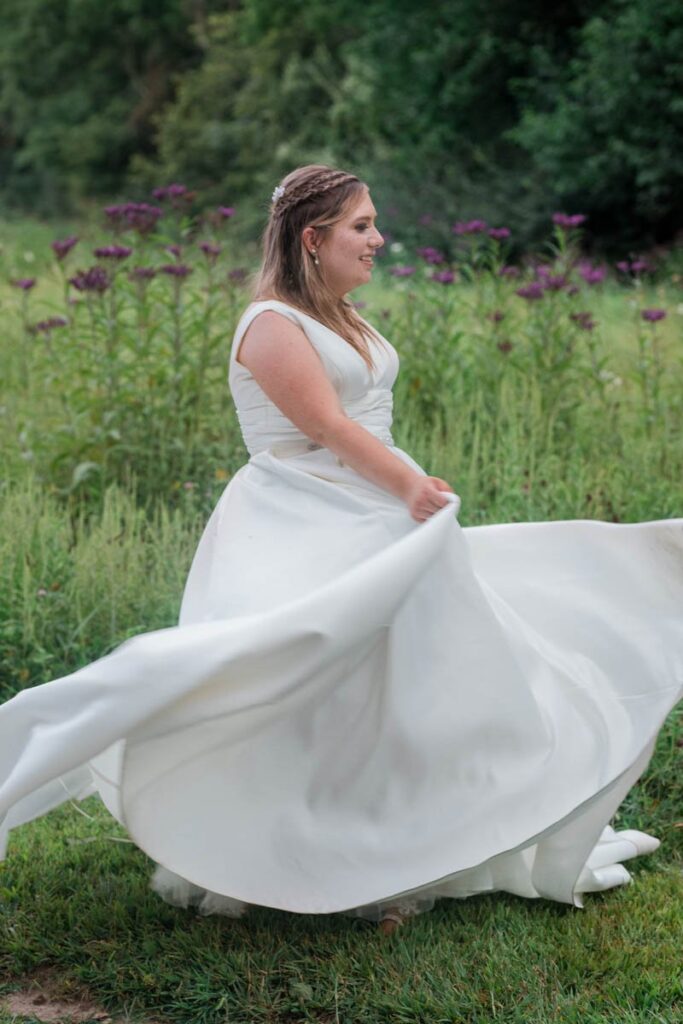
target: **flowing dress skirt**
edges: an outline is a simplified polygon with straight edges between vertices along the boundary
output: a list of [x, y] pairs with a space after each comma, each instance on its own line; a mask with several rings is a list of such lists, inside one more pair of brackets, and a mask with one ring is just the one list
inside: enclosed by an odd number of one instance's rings
[[[637, 832], [614, 833], [607, 825], [626, 793], [647, 766], [659, 728], [683, 693], [683, 519], [624, 525], [581, 520], [460, 528], [452, 503], [421, 525], [412, 521], [405, 506], [321, 449], [284, 459], [262, 451], [232, 478], [207, 524], [188, 577], [178, 626], [138, 636], [74, 674], [24, 692], [0, 708], [0, 833], [43, 813], [67, 798], [97, 791], [137, 844], [161, 865], [155, 885], [167, 898], [229, 913], [251, 903], [305, 913], [350, 912], [373, 918], [389, 903], [424, 910], [435, 898], [498, 890], [581, 905], [582, 894], [629, 880], [621, 860], [656, 847], [657, 841]], [[405, 452], [393, 450], [414, 468], [421, 470]]]

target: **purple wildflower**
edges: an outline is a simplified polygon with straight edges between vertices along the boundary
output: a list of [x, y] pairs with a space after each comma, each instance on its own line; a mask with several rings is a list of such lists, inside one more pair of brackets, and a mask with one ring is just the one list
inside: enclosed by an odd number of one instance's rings
[[215, 243], [207, 241], [199, 242], [199, 247], [211, 263], [214, 263], [222, 251], [222, 247]]
[[172, 244], [165, 246], [165, 251], [166, 251], [177, 259], [179, 259], [182, 253], [182, 249], [180, 245], [176, 244]]
[[51, 243], [51, 247], [57, 258], [60, 262], [64, 259], [80, 239], [76, 236], [71, 236], [60, 240], [55, 240]]
[[424, 213], [418, 218], [418, 222], [423, 226], [428, 226], [432, 224], [433, 220], [433, 216], [429, 213]]
[[173, 183], [167, 186], [159, 187], [155, 188], [152, 192], [153, 197], [159, 201], [163, 201], [167, 199], [175, 199], [187, 196], [188, 190], [184, 184], [177, 183]]
[[12, 280], [11, 284], [25, 292], [30, 291], [34, 287], [36, 283], [36, 279], [32, 278], [22, 278], [20, 279]]
[[489, 319], [494, 323], [500, 323], [504, 319], [506, 314], [501, 310], [495, 310], [489, 315]]
[[594, 329], [595, 323], [592, 318], [592, 314], [587, 311], [580, 311], [580, 312], [569, 313], [569, 318], [582, 330], [590, 331]]
[[55, 316], [38, 322], [30, 327], [29, 330], [32, 333], [48, 333], [56, 328], [68, 326], [68, 321], [66, 318], [59, 316]]
[[112, 227], [116, 230], [132, 229], [145, 236], [154, 229], [159, 218], [163, 216], [163, 210], [159, 207], [144, 203], [129, 202], [105, 207], [104, 212]]
[[508, 355], [511, 350], [512, 350], [513, 346], [512, 342], [508, 339], [506, 339], [497, 343], [497, 347], [503, 355]]
[[78, 271], [69, 281], [78, 291], [103, 293], [111, 284], [107, 271], [102, 267], [94, 266], [85, 271]]
[[140, 266], [136, 266], [130, 270], [128, 276], [131, 281], [145, 282], [154, 278], [157, 272], [155, 268]]
[[578, 272], [585, 282], [591, 285], [598, 284], [604, 281], [606, 276], [607, 271], [605, 266], [592, 265], [589, 261], [582, 261], [578, 267]]
[[648, 272], [652, 269], [649, 263], [643, 259], [637, 259], [631, 262], [627, 261], [621, 261], [615, 264], [617, 270], [624, 274], [631, 273], [637, 276], [643, 273]]
[[560, 274], [548, 274], [543, 280], [543, 285], [547, 290], [556, 291], [562, 290], [567, 285], [567, 276]]
[[510, 237], [511, 233], [510, 229], [506, 227], [501, 227], [499, 228], [489, 228], [488, 235], [492, 238], [496, 240], [502, 240], [506, 239]]
[[528, 300], [538, 300], [542, 298], [544, 294], [544, 285], [539, 281], [533, 281], [516, 290], [516, 294], [521, 297]]
[[566, 292], [567, 296], [576, 296], [579, 292], [579, 288], [576, 284], [572, 284], [567, 287]]
[[441, 251], [431, 246], [424, 247], [419, 247], [417, 250], [418, 255], [422, 257], [427, 264], [434, 265], [439, 265], [445, 262], [445, 256]]
[[498, 272], [499, 276], [511, 278], [515, 278], [519, 277], [520, 271], [518, 267], [510, 265], [507, 265], [500, 268]]
[[192, 268], [183, 264], [177, 263], [175, 264], [165, 265], [160, 268], [161, 272], [170, 276], [176, 277], [180, 279], [184, 279], [192, 273]]
[[583, 224], [587, 219], [586, 215], [580, 214], [569, 215], [559, 212], [557, 212], [552, 215], [552, 220], [555, 225], [566, 230], [576, 228]]
[[217, 209], [218, 214], [222, 219], [226, 220], [234, 216], [235, 212], [235, 208], [223, 206], [219, 206]]
[[405, 266], [393, 266], [389, 271], [391, 275], [398, 278], [409, 277], [415, 273], [415, 267], [407, 265]]
[[473, 220], [462, 222], [460, 221], [455, 223], [452, 228], [453, 233], [457, 235], [464, 235], [475, 234], [484, 232], [487, 228], [486, 222], [480, 219], [473, 219]]
[[662, 309], [646, 309], [641, 311], [642, 319], [648, 322], [656, 322], [665, 318], [667, 314], [667, 311]]
[[128, 258], [132, 253], [132, 248], [126, 246], [112, 245], [99, 247], [94, 250], [95, 258], [108, 259], [119, 261]]
[[233, 268], [228, 274], [229, 280], [237, 284], [243, 283], [246, 279], [248, 275], [248, 271], [244, 268]]
[[451, 284], [455, 281], [455, 275], [453, 271], [447, 269], [439, 271], [435, 271], [431, 276], [431, 279], [436, 282], [446, 285]]

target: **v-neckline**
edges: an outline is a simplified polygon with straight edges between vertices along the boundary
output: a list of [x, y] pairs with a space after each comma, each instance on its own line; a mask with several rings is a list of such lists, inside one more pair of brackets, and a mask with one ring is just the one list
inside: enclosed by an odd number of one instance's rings
[[[367, 374], [369, 387], [373, 388], [376, 386], [375, 371], [369, 367], [359, 352], [344, 338], [331, 328], [308, 313], [290, 304], [278, 299], [269, 299], [265, 300], [255, 300], [252, 305], [269, 304], [278, 304], [299, 314], [304, 316], [320, 327], [322, 327], [330, 333], [359, 359], [363, 365]], [[360, 318], [371, 330], [375, 329], [361, 317]], [[380, 341], [385, 340], [380, 337]]]

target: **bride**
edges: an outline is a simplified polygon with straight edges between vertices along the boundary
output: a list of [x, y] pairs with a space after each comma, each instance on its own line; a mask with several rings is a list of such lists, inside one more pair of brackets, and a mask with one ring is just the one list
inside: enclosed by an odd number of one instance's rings
[[66, 800], [96, 792], [134, 840], [158, 864], [151, 884], [170, 903], [238, 917], [251, 903], [303, 913], [341, 912], [376, 920], [385, 932], [442, 898], [499, 890], [581, 906], [583, 895], [629, 882], [624, 860], [656, 849], [658, 840], [634, 830], [615, 832], [608, 822], [649, 761], [660, 726], [683, 692], [683, 519], [625, 525], [583, 520], [459, 528], [459, 500], [447, 482], [427, 475], [392, 439], [392, 387], [398, 372], [397, 351], [355, 309], [346, 296], [369, 279], [381, 237], [368, 187], [352, 174], [314, 164], [289, 173], [273, 194], [256, 297], [236, 325], [228, 377], [250, 461], [230, 481], [206, 525], [187, 579], [178, 626], [134, 637], [107, 656], [62, 679], [24, 691], [0, 708], [0, 855], [9, 831]]

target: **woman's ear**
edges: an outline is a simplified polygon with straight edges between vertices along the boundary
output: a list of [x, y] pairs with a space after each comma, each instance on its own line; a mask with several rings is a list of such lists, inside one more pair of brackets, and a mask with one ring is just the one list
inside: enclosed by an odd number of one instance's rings
[[317, 248], [318, 242], [316, 235], [316, 229], [312, 226], [308, 226], [302, 230], [302, 242], [309, 253], [311, 253]]

